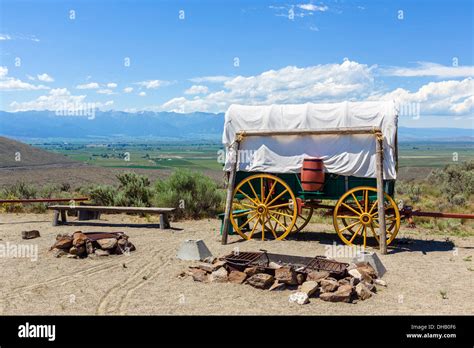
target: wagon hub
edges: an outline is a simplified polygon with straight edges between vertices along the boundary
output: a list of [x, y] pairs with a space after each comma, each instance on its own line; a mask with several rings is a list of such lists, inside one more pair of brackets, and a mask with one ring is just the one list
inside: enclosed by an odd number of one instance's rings
[[368, 213], [362, 213], [359, 218], [361, 223], [364, 225], [370, 225], [372, 222], [372, 216]]
[[262, 204], [259, 204], [256, 209], [259, 215], [263, 215], [267, 213], [267, 209], [268, 209], [266, 205]]

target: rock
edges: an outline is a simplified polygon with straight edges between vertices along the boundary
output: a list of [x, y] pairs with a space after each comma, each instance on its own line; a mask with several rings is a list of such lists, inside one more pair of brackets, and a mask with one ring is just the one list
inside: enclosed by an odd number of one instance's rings
[[86, 253], [86, 250], [85, 245], [82, 245], [78, 246], [73, 246], [69, 249], [69, 253], [73, 255], [80, 256], [81, 256]]
[[196, 266], [201, 269], [205, 271], [210, 273], [216, 270], [216, 268], [210, 263], [201, 262], [196, 265]]
[[56, 241], [66, 238], [73, 238], [71, 237], [67, 234], [57, 234], [56, 237]]
[[110, 252], [108, 250], [96, 249], [94, 253], [95, 255], [100, 256], [109, 256], [110, 254]]
[[216, 269], [221, 268], [219, 267], [223, 267], [228, 263], [224, 260], [218, 260], [213, 263], [213, 265], [215, 268]]
[[328, 292], [320, 294], [320, 299], [330, 302], [344, 302], [348, 303], [350, 302], [353, 289], [350, 285], [344, 285], [338, 288], [338, 290], [334, 292]]
[[250, 277], [256, 274], [261, 273], [264, 271], [262, 268], [256, 266], [252, 266], [245, 269], [244, 272], [248, 277]]
[[300, 288], [299, 291], [305, 293], [310, 297], [314, 294], [315, 294], [318, 289], [318, 282], [316, 281], [307, 281], [303, 283]]
[[53, 250], [52, 248], [53, 255], [54, 257], [59, 258], [68, 254], [68, 253], [63, 250], [64, 249], [55, 248]]
[[87, 240], [85, 245], [86, 247], [86, 253], [89, 255], [94, 253], [94, 248], [92, 242], [89, 240]]
[[308, 273], [306, 280], [309, 281], [315, 281], [319, 282], [323, 279], [324, 279], [330, 276], [329, 272], [325, 271], [310, 271], [312, 272]]
[[373, 283], [361, 282], [362, 283], [370, 290], [368, 291], [376, 292], [376, 288], [374, 284]]
[[356, 269], [360, 271], [362, 271], [368, 274], [370, 277], [374, 279], [377, 278], [377, 273], [373, 267], [368, 263], [361, 262], [356, 264], [357, 268]]
[[201, 268], [203, 270], [210, 273], [215, 271], [221, 267], [222, 267], [227, 263], [224, 261], [219, 261], [213, 264], [205, 262], [201, 262], [197, 264], [197, 267]]
[[356, 267], [358, 266], [354, 263], [350, 263], [348, 267], [345, 269], [348, 271], [354, 269], [358, 268]]
[[116, 248], [118, 242], [116, 238], [105, 238], [103, 239], [98, 239], [97, 242], [102, 249], [105, 250], [110, 250]]
[[347, 272], [353, 277], [361, 281], [363, 281], [362, 280], [367, 282], [370, 283], [373, 281], [372, 277], [363, 270], [361, 269], [355, 268], [357, 269], [352, 269]]
[[384, 280], [380, 279], [375, 279], [374, 282], [377, 286], [378, 285], [382, 286], [387, 287], [387, 283]]
[[296, 303], [301, 305], [309, 303], [309, 298], [307, 294], [303, 292], [298, 292], [291, 294], [289, 297], [289, 302], [292, 303]]
[[257, 273], [247, 279], [247, 283], [252, 286], [261, 289], [267, 289], [272, 285], [274, 281], [274, 277], [268, 274], [264, 273]]
[[29, 231], [21, 231], [22, 239], [31, 239], [40, 237], [40, 234], [38, 230], [31, 230]]
[[294, 269], [288, 266], [284, 266], [275, 270], [275, 279], [282, 283], [284, 283], [290, 285], [294, 285], [298, 284], [296, 272], [295, 273]]
[[212, 274], [208, 277], [211, 282], [222, 283], [227, 282], [228, 278], [228, 273], [226, 269], [222, 267], [211, 273]]
[[299, 274], [301, 273], [297, 274], [296, 278], [297, 280], [297, 284], [300, 285], [304, 283], [305, 281], [305, 275], [303, 274]]
[[[338, 282], [339, 286], [344, 285], [350, 285], [350, 280], [345, 278], [341, 279]], [[350, 278], [353, 279], [355, 278]]]
[[66, 257], [68, 258], [72, 258], [76, 259], [79, 257], [77, 255], [71, 254], [67, 254]]
[[281, 291], [286, 289], [286, 284], [278, 282], [279, 281], [274, 281], [274, 282], [270, 288], [269, 287], [269, 291]]
[[115, 251], [116, 254], [122, 254], [128, 252], [130, 252], [136, 250], [135, 246], [130, 242], [128, 241], [128, 237], [126, 238], [121, 238], [117, 241], [117, 245]]
[[371, 297], [372, 295], [372, 293], [365, 284], [364, 282], [360, 282], [355, 288], [355, 290], [359, 299], [364, 300], [365, 300]]
[[337, 290], [339, 286], [339, 284], [337, 281], [330, 279], [322, 279], [320, 283], [321, 287], [321, 291], [325, 293], [329, 292], [333, 292]]
[[207, 257], [202, 261], [204, 262], [213, 264], [211, 263], [214, 263], [217, 259], [217, 258], [213, 256], [209, 256]]
[[360, 282], [360, 280], [356, 278], [352, 277], [350, 279], [350, 285], [354, 287]]
[[73, 238], [73, 243], [72, 241], [73, 246], [77, 247], [80, 246], [85, 245], [85, 244], [88, 239], [88, 238], [85, 234], [80, 231], [76, 231], [78, 232], [74, 232], [72, 236]]
[[63, 236], [58, 240], [56, 242], [52, 248], [65, 249], [69, 250], [72, 246], [73, 239], [69, 236]]
[[385, 274], [386, 270], [385, 266], [383, 264], [376, 253], [374, 252], [373, 252], [362, 251], [357, 253], [356, 257], [352, 259], [352, 262], [356, 263], [358, 265], [362, 263], [367, 264], [369, 264], [375, 271], [376, 277], [380, 278]]
[[247, 275], [243, 272], [237, 271], [233, 270], [235, 271], [231, 271], [228, 276], [228, 281], [232, 283], [241, 284], [244, 282], [247, 277]]
[[209, 281], [209, 277], [207, 273], [201, 269], [197, 268], [190, 268], [190, 271], [192, 275], [194, 281], [204, 282], [208, 282]]
[[273, 262], [269, 262], [268, 267], [272, 269], [279, 269], [283, 267], [283, 266], [280, 265], [280, 264]]

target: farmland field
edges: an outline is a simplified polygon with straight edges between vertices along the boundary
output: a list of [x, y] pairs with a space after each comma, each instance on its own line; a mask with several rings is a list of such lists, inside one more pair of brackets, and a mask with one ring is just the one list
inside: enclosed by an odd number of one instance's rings
[[[66, 155], [70, 159], [97, 166], [121, 168], [152, 169], [162, 169], [185, 168], [197, 170], [211, 170], [220, 171], [223, 165], [217, 160], [223, 149], [221, 144], [217, 141], [198, 142], [184, 141], [179, 142], [152, 141], [148, 142], [116, 142], [97, 142], [93, 143], [79, 142], [33, 142], [32, 145], [50, 151]], [[454, 143], [440, 142], [402, 142], [399, 146], [399, 167], [404, 173], [411, 168], [439, 168], [457, 161], [461, 162], [474, 160], [473, 142], [458, 142]], [[421, 169], [420, 174], [427, 171]]]
[[65, 155], [73, 160], [78, 161], [97, 166], [120, 168], [143, 169], [160, 169], [187, 168], [197, 170], [222, 170], [222, 164], [217, 161], [218, 155], [218, 151], [222, 149], [220, 143], [206, 142], [201, 143], [185, 142], [157, 142], [146, 143], [68, 143], [66, 144], [57, 142], [47, 143], [33, 143], [32, 145], [39, 147], [45, 150], [51, 151]]

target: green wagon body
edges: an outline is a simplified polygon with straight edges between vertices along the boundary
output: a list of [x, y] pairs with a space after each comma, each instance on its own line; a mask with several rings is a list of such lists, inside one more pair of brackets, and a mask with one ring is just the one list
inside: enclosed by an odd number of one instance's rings
[[[324, 187], [322, 191], [305, 191], [302, 189], [300, 175], [293, 173], [286, 173], [282, 174], [276, 173], [265, 173], [279, 177], [287, 183], [298, 198], [305, 200], [338, 200], [344, 193], [353, 188], [362, 186], [377, 187], [375, 178], [364, 178], [326, 173], [325, 182]], [[393, 198], [394, 196], [395, 180], [384, 180], [384, 191]], [[250, 172], [238, 171], [236, 174], [236, 186], [247, 177], [257, 174], [264, 174], [257, 172]], [[252, 193], [250, 188], [248, 185], [244, 185], [241, 190], [250, 196]], [[260, 195], [260, 187], [254, 187], [256, 193]], [[237, 197], [242, 199], [245, 195], [237, 193]], [[374, 200], [378, 197], [370, 195], [368, 199]], [[285, 195], [281, 198], [289, 198], [289, 195]]]

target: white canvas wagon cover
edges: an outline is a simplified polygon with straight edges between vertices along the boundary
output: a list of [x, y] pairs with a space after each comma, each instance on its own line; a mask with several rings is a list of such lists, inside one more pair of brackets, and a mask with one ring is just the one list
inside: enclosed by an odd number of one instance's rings
[[[384, 179], [396, 179], [396, 158], [397, 110], [393, 101], [374, 102], [350, 102], [317, 104], [311, 103], [304, 104], [256, 106], [231, 105], [225, 115], [223, 142], [227, 149], [234, 141], [238, 132], [256, 130], [264, 131], [289, 130], [322, 130], [331, 128], [376, 127], [380, 128], [384, 137], [383, 145], [384, 151]], [[337, 134], [305, 135], [287, 135], [253, 136], [245, 137], [240, 146], [238, 171], [284, 173], [300, 173], [304, 157], [317, 157], [322, 158], [327, 172], [343, 175], [376, 178], [376, 142], [373, 134]], [[231, 157], [227, 155], [224, 170], [231, 170]]]

